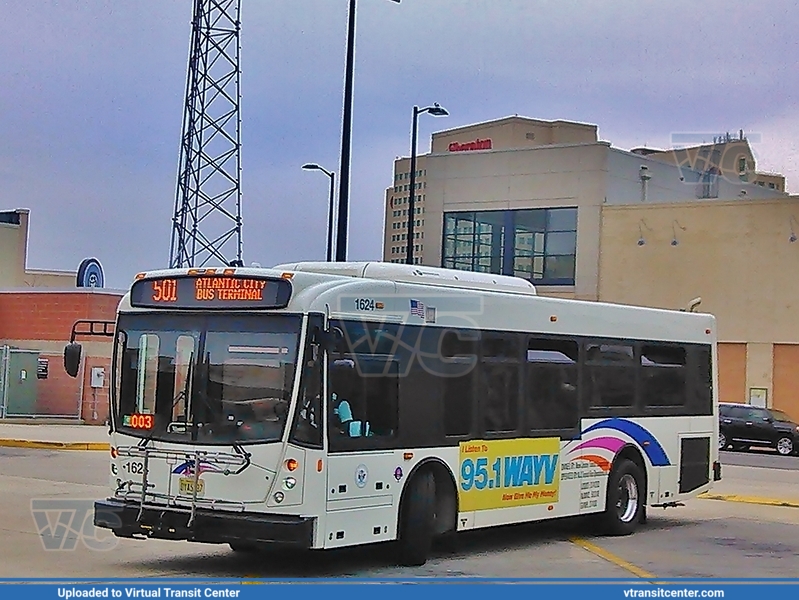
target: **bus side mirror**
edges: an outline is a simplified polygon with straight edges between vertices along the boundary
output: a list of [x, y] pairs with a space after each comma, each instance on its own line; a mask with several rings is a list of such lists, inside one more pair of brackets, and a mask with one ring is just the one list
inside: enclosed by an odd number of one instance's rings
[[72, 343], [67, 344], [64, 350], [64, 367], [66, 372], [72, 377], [77, 377], [80, 365], [82, 348], [79, 343], [72, 342]]

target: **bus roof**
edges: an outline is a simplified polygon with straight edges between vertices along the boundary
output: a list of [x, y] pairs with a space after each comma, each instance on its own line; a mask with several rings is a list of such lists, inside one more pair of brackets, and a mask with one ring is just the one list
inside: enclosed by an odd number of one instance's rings
[[[462, 326], [501, 330], [538, 331], [542, 333], [703, 342], [715, 341], [715, 318], [710, 314], [537, 295], [530, 281], [519, 278], [422, 266], [367, 262], [330, 263], [318, 262], [299, 262], [278, 265], [272, 268], [248, 267], [200, 269], [171, 269], [141, 273], [136, 279], [184, 276], [223, 275], [283, 278], [290, 279], [294, 290], [287, 312], [324, 312], [333, 318], [365, 318], [412, 324], [433, 324], [446, 327]], [[146, 309], [131, 308], [130, 295], [126, 294], [119, 306], [120, 312], [139, 312]], [[376, 310], [370, 313], [363, 303], [373, 302]]]
[[536, 295], [536, 289], [530, 281], [518, 277], [431, 267], [427, 266], [376, 262], [301, 262], [277, 265], [273, 269], [286, 271], [303, 272], [388, 281], [485, 291], [498, 291]]

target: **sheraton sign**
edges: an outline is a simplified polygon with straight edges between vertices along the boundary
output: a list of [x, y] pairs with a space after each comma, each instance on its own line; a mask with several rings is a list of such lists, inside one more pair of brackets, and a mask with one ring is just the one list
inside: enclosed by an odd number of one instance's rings
[[479, 139], [479, 138], [473, 141], [464, 143], [456, 142], [449, 143], [448, 150], [452, 152], [482, 150], [488, 150], [492, 149], [492, 139]]

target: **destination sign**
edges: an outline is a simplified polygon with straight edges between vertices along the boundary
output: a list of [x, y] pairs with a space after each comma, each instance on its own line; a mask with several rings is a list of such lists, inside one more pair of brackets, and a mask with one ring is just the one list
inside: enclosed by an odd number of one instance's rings
[[153, 308], [198, 309], [278, 309], [287, 306], [291, 293], [291, 285], [288, 280], [256, 277], [201, 275], [139, 280], [135, 282], [131, 290], [131, 305], [136, 307]]

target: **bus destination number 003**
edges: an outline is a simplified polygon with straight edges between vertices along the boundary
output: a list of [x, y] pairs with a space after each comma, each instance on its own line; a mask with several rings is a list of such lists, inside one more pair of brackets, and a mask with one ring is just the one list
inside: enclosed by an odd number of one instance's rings
[[354, 300], [355, 304], [355, 309], [359, 311], [375, 311], [375, 300], [366, 298], [358, 298]]

